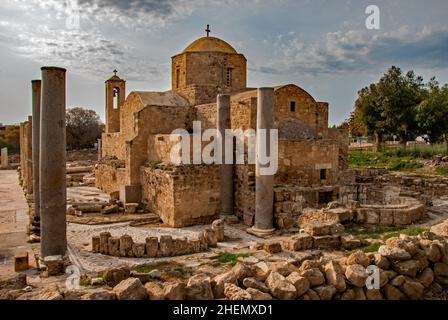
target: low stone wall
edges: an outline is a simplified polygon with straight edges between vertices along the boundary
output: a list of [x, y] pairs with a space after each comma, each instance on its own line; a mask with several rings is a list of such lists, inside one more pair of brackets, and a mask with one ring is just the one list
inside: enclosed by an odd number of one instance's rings
[[400, 173], [391, 173], [387, 170], [377, 169], [350, 169], [340, 174], [339, 183], [341, 186], [341, 199], [355, 200], [365, 202], [377, 202], [381, 198], [383, 189], [389, 187], [399, 187], [399, 195], [404, 196], [411, 196], [430, 206], [432, 198], [444, 196], [448, 195], [448, 178], [440, 176], [425, 176], [411, 175]]
[[202, 233], [198, 233], [197, 239], [187, 239], [187, 237], [175, 238], [168, 235], [157, 237], [149, 237], [145, 239], [145, 243], [134, 242], [130, 235], [123, 235], [120, 237], [112, 237], [111, 232], [104, 232], [97, 236], [92, 236], [92, 252], [119, 257], [138, 258], [155, 258], [176, 256], [197, 253], [205, 251], [210, 247], [216, 247], [218, 241], [220, 242], [224, 241], [224, 220], [215, 220], [210, 227], [204, 229]]
[[275, 220], [278, 227], [282, 229], [286, 229], [292, 226], [302, 212], [303, 208], [319, 208], [327, 205], [327, 203], [335, 200], [338, 198], [339, 188], [338, 186], [308, 188], [291, 186], [279, 186], [274, 188], [274, 200]]
[[125, 185], [126, 175], [125, 168], [120, 168], [113, 164], [115, 163], [101, 163], [96, 165], [94, 170], [95, 176], [95, 187], [100, 189], [107, 193], [119, 192], [121, 185]]
[[412, 198], [402, 197], [398, 197], [402, 204], [368, 205], [361, 205], [356, 210], [355, 220], [359, 223], [363, 223], [371, 225], [392, 226], [408, 225], [420, 221], [424, 216], [426, 212], [426, 206], [417, 200]]

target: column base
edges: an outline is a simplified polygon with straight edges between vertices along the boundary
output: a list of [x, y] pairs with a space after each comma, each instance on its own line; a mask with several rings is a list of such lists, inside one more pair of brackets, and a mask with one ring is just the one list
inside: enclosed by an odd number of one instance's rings
[[254, 227], [252, 227], [247, 229], [246, 228], [246, 232], [252, 235], [262, 238], [266, 238], [270, 236], [274, 233], [276, 229], [275, 228], [269, 229], [258, 229]]

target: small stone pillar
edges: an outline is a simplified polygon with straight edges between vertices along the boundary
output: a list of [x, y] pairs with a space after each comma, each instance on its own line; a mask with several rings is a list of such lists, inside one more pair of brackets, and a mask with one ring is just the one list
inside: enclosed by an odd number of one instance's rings
[[261, 129], [266, 129], [266, 142], [262, 141], [262, 143], [266, 143], [266, 150], [269, 151], [271, 142], [270, 139], [270, 131], [273, 127], [274, 117], [274, 88], [259, 88], [257, 95], [257, 122], [256, 171], [256, 196], [255, 217], [255, 221], [254, 225], [251, 229], [252, 233], [262, 236], [272, 234], [275, 230], [274, 225], [273, 202], [274, 194], [273, 190], [274, 180], [274, 175], [260, 175], [260, 169], [264, 166], [258, 162], [258, 156], [260, 153], [259, 133]]
[[[234, 204], [233, 176], [234, 170], [233, 164], [226, 164], [225, 161], [226, 152], [225, 143], [225, 130], [231, 128], [230, 119], [230, 95], [226, 94], [219, 94], [217, 97], [217, 128], [221, 134], [222, 142], [221, 140], [222, 151], [222, 163], [220, 169], [220, 177], [221, 189], [220, 193], [221, 197], [221, 215], [229, 215], [233, 214]], [[233, 152], [233, 150], [228, 152]]]
[[66, 103], [66, 70], [61, 68], [53, 67], [42, 67], [42, 97], [40, 131], [40, 167], [39, 178], [41, 225], [41, 257], [44, 258], [48, 256], [65, 255], [67, 247], [66, 230], [66, 127], [65, 123]]
[[5, 169], [9, 167], [8, 154], [8, 150], [6, 147], [1, 149], [1, 168]]
[[33, 183], [34, 205], [34, 219], [39, 219], [40, 215], [40, 202], [39, 179], [39, 170], [40, 136], [40, 120], [41, 98], [41, 80], [32, 80], [32, 117], [33, 121], [32, 132], [32, 153], [33, 175]]

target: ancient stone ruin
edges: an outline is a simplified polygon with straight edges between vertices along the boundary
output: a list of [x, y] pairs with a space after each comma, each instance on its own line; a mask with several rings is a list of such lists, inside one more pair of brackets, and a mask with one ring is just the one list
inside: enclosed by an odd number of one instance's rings
[[[419, 177], [379, 170], [348, 170], [348, 135], [347, 130], [328, 128], [329, 103], [318, 101], [298, 85], [290, 84], [260, 88], [247, 87], [247, 59], [225, 41], [207, 35], [194, 41], [172, 59], [172, 81], [170, 90], [162, 92], [144, 91], [126, 92], [126, 81], [115, 74], [105, 82], [106, 109], [106, 125], [97, 149], [66, 153], [65, 111], [66, 107], [66, 69], [43, 66], [41, 80], [31, 81], [32, 115], [20, 125], [20, 155], [19, 178], [29, 208], [28, 227], [30, 250], [15, 257], [16, 275], [0, 286], [0, 298], [13, 299], [86, 300], [206, 300], [217, 299], [240, 300], [389, 300], [443, 298], [448, 284], [448, 234], [442, 225], [448, 214], [448, 179], [440, 177]], [[244, 131], [252, 129], [260, 142], [262, 130], [278, 132], [278, 169], [273, 174], [263, 174], [268, 165], [260, 160], [263, 150], [260, 143], [255, 144], [256, 163], [249, 163], [251, 142], [243, 136], [240, 142], [243, 161], [230, 163], [180, 163], [173, 160], [172, 151], [177, 141], [172, 139], [173, 130], [185, 132], [189, 149], [184, 155], [203, 155], [208, 145], [194, 136], [215, 128], [224, 137], [227, 129]], [[34, 285], [22, 272], [33, 268], [42, 282]], [[2, 150], [2, 167], [8, 164], [6, 152]], [[271, 145], [277, 141], [269, 135], [266, 144]], [[231, 154], [238, 151], [236, 142], [231, 148]]]

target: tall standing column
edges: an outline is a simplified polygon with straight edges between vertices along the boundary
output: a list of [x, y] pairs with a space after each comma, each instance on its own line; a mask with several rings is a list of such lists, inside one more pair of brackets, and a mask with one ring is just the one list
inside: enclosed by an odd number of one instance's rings
[[34, 219], [38, 220], [40, 216], [40, 202], [39, 179], [39, 171], [40, 137], [40, 120], [41, 98], [41, 80], [32, 80], [32, 117], [33, 121], [32, 134], [32, 151], [33, 173], [33, 181], [34, 203]]
[[65, 118], [66, 106], [66, 81], [65, 76], [66, 70], [54, 67], [42, 67], [42, 97], [40, 131], [40, 188], [41, 238], [41, 258], [53, 255], [64, 255], [67, 249], [66, 230], [66, 126]]
[[[274, 196], [273, 188], [274, 182], [274, 175], [260, 175], [260, 168], [266, 167], [270, 164], [264, 165], [259, 162], [259, 155], [263, 146], [265, 152], [269, 151], [272, 141], [270, 141], [270, 131], [273, 127], [274, 115], [274, 92], [273, 88], [259, 88], [257, 96], [257, 134], [256, 157], [256, 191], [255, 222], [251, 232], [261, 235], [268, 235], [275, 231], [274, 224], [273, 204]], [[260, 130], [266, 130], [266, 141], [260, 140]]]
[[27, 199], [29, 199], [34, 196], [33, 195], [33, 177], [32, 148], [32, 139], [33, 121], [32, 116], [28, 116], [28, 120], [25, 127], [26, 135], [25, 139], [26, 147], [26, 163], [25, 163], [27, 174]]
[[222, 152], [222, 162], [220, 170], [221, 192], [221, 215], [229, 215], [233, 214], [234, 204], [233, 177], [233, 173], [234, 169], [233, 164], [225, 164], [225, 152], [233, 152], [233, 150], [226, 150], [225, 145], [225, 130], [230, 128], [230, 95], [226, 94], [219, 94], [217, 97], [217, 128], [221, 134], [222, 142], [221, 140]]

